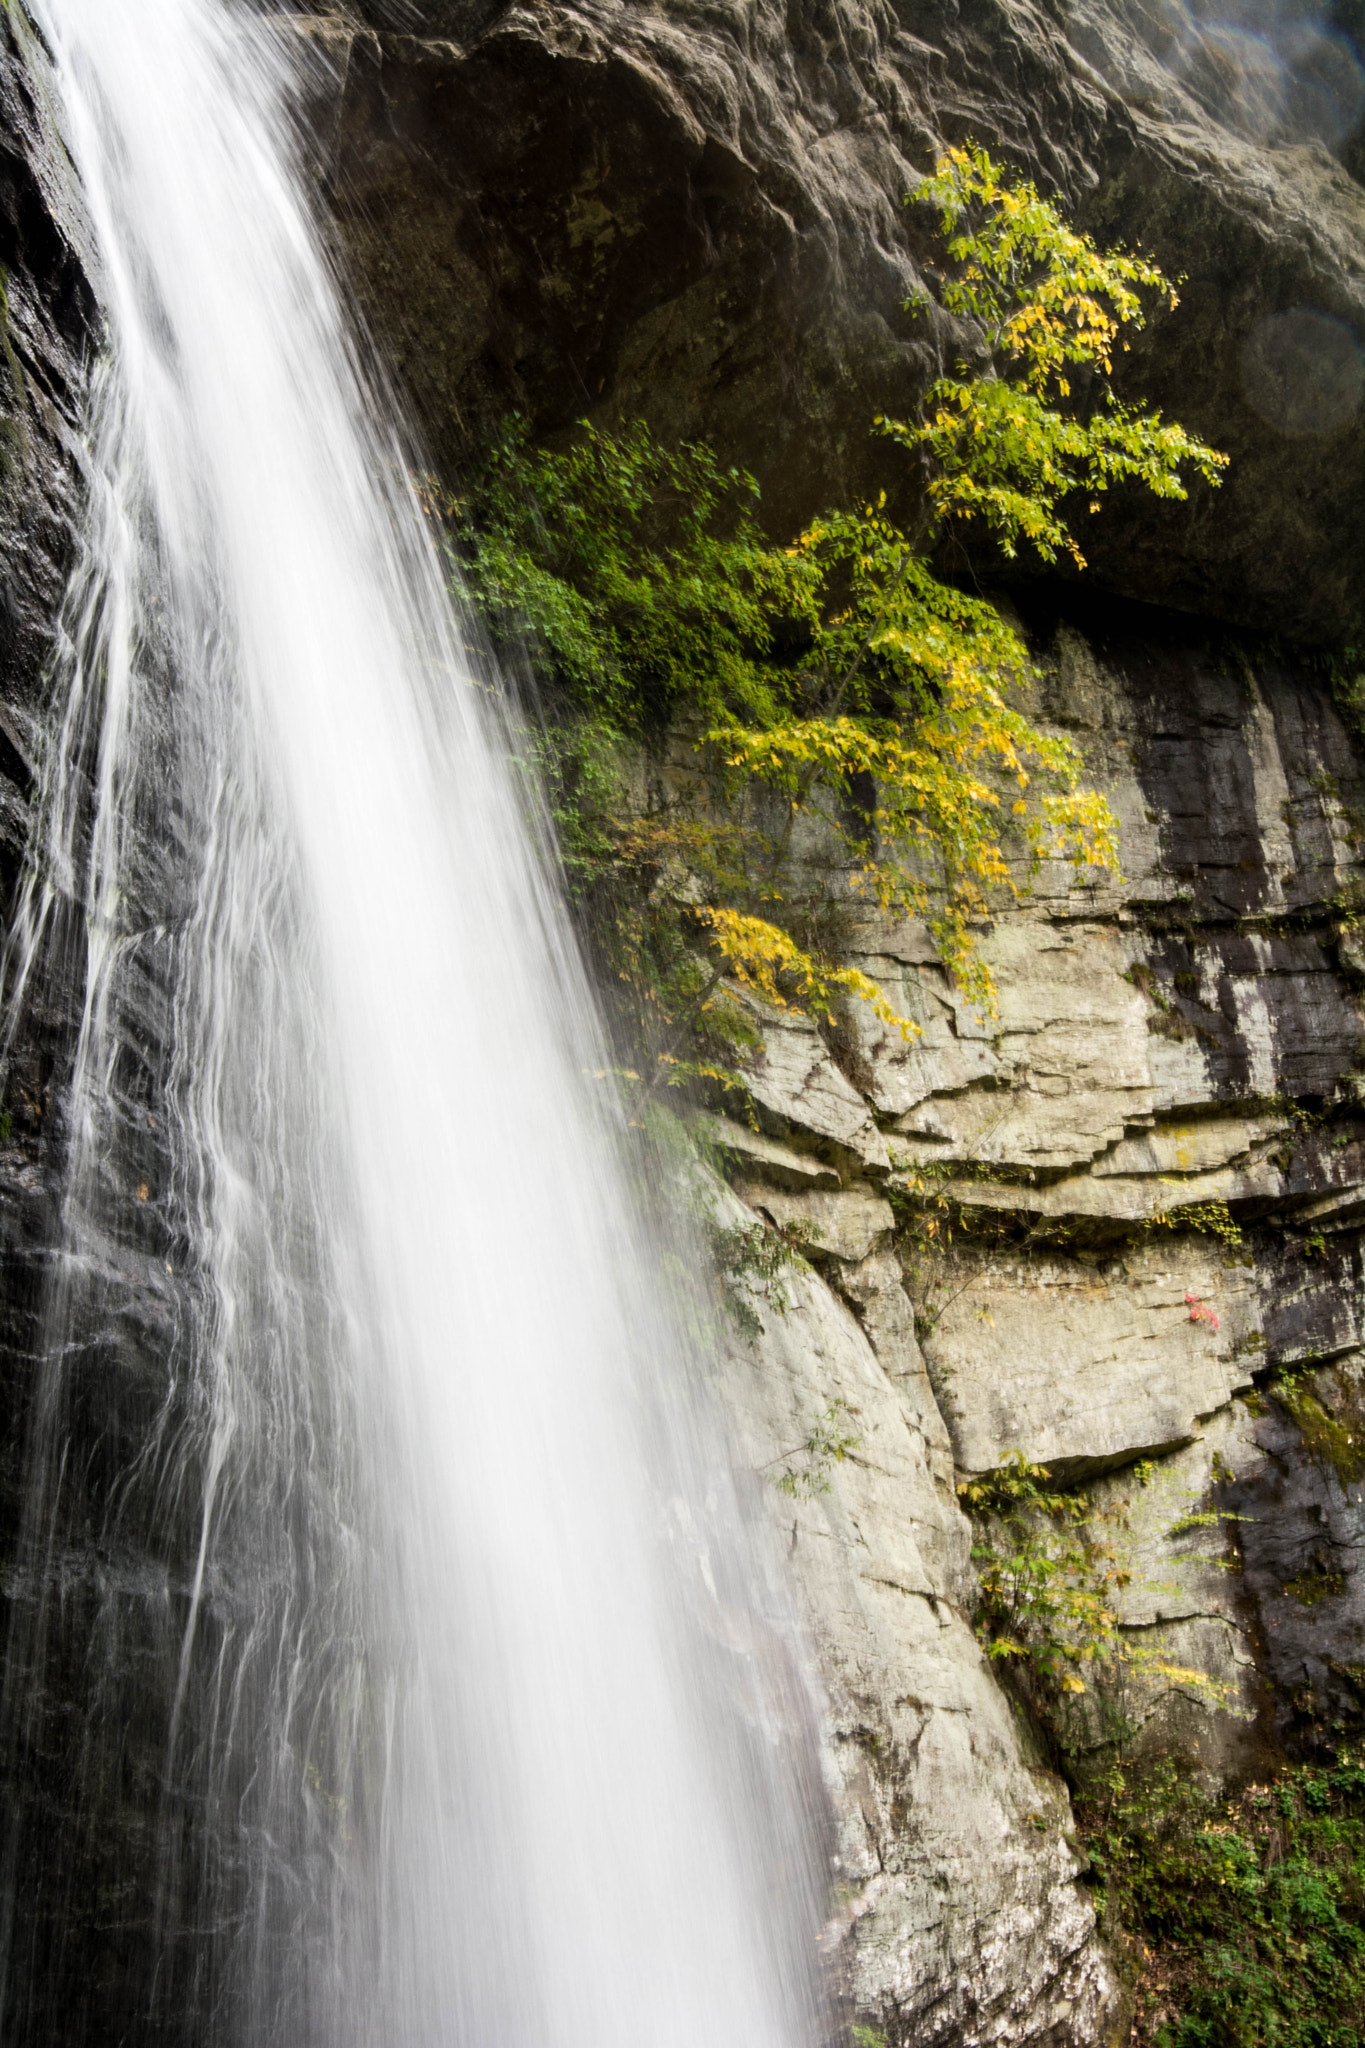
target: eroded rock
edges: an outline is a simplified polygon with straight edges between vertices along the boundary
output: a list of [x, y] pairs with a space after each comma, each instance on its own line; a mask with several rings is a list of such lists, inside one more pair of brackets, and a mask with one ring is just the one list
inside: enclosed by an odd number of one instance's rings
[[891, 1236], [895, 1218], [888, 1202], [861, 1183], [837, 1192], [783, 1193], [761, 1187], [741, 1188], [753, 1206], [760, 1208], [777, 1224], [808, 1226], [814, 1232], [813, 1249], [855, 1264], [867, 1260], [871, 1253]]
[[[1320, 1741], [1365, 1712], [1356, 1448], [1359, 1361], [1365, 1354], [1365, 1126], [1360, 1115], [1365, 1014], [1343, 941], [1363, 884], [1361, 781], [1355, 750], [1330, 704], [1283, 664], [1198, 653], [1161, 623], [1145, 638], [1136, 613], [1114, 613], [1103, 641], [1062, 629], [1037, 709], [1077, 736], [1123, 820], [1123, 883], [1045, 869], [1030, 899], [1000, 914], [983, 944], [997, 979], [999, 1018], [981, 1019], [948, 985], [925, 928], [849, 904], [850, 955], [922, 1033], [909, 1044], [863, 1004], [850, 1005], [851, 1062], [893, 1165], [871, 1185], [844, 1154], [858, 1201], [894, 1196], [897, 1236], [872, 1262], [901, 1277], [934, 1403], [958, 1471], [984, 1475], [1020, 1454], [1065, 1486], [1089, 1486], [1102, 1518], [1126, 1499], [1133, 1582], [1121, 1601], [1122, 1628], [1141, 1652], [1129, 1670], [1125, 1711], [1140, 1749], [1184, 1753], [1217, 1776], [1257, 1768], [1275, 1741]], [[774, 1219], [808, 1207], [800, 1193], [764, 1195], [760, 1168], [748, 1197]], [[857, 1267], [829, 1262], [846, 1297], [857, 1304]]]

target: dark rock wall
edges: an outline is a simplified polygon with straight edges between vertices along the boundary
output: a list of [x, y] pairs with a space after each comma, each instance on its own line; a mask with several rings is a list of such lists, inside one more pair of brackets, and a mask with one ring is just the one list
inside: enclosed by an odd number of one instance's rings
[[492, 414], [517, 401], [546, 429], [645, 412], [666, 433], [705, 432], [760, 477], [774, 528], [883, 483], [904, 506], [910, 480], [869, 431], [874, 414], [906, 407], [959, 336], [906, 315], [903, 301], [932, 259], [929, 225], [901, 202], [944, 142], [975, 135], [1031, 174], [1101, 237], [1142, 242], [1183, 285], [1180, 309], [1157, 316], [1119, 376], [1230, 452], [1234, 466], [1221, 494], [1199, 488], [1183, 511], [1131, 501], [1095, 525], [1091, 554], [1100, 579], [1143, 597], [1329, 642], [1353, 636], [1361, 602], [1361, 327], [1365, 315], [1365, 195], [1322, 136], [1349, 152], [1328, 112], [1294, 114], [1268, 130], [1210, 88], [1188, 50], [1155, 57], [1121, 8], [911, 0], [650, 0], [495, 6], [371, 1], [310, 20], [332, 68], [325, 101], [329, 193], [358, 292], [443, 460], [452, 462]]
[[[62, 607], [77, 560], [92, 462], [87, 442], [87, 372], [101, 341], [92, 254], [54, 118], [43, 49], [13, 11], [0, 20], [0, 867], [7, 1021], [0, 1128], [0, 2032], [13, 2043], [203, 2042], [217, 1994], [202, 1980], [214, 1929], [183, 1930], [207, 1897], [227, 1898], [221, 1869], [206, 1890], [199, 1816], [182, 1806], [168, 1821], [165, 1769], [198, 1519], [192, 1497], [173, 1510], [146, 1473], [146, 1445], [165, 1415], [183, 1317], [167, 1261], [177, 1249], [164, 1212], [136, 1191], [165, 1184], [165, 1140], [158, 1095], [167, 1035], [166, 951], [153, 940], [159, 915], [174, 914], [174, 835], [152, 834], [140, 939], [120, 985], [117, 1042], [96, 1201], [81, 1218], [79, 1257], [63, 1260], [74, 1222], [65, 1212], [71, 1076], [85, 990], [86, 936], [79, 898], [57, 885], [19, 1002], [13, 1000], [24, 952], [20, 923], [45, 772], [58, 740], [65, 682]], [[87, 789], [99, 705], [72, 763], [78, 792]], [[225, 1835], [219, 1851], [227, 1868], [241, 1852]], [[218, 1617], [205, 1617], [208, 1656]]]
[[[58, 906], [45, 953], [7, 1044], [0, 1153], [0, 1627], [8, 1673], [0, 1692], [6, 1738], [0, 1773], [4, 1812], [2, 1889], [4, 2031], [16, 2041], [55, 2038], [51, 2028], [76, 2016], [67, 2000], [60, 2023], [39, 1987], [53, 1986], [70, 1926], [89, 1988], [75, 2000], [75, 2011], [109, 1987], [95, 1947], [80, 1938], [98, 1905], [75, 1867], [63, 1876], [44, 1868], [43, 1843], [71, 1830], [71, 1760], [78, 1751], [90, 1677], [74, 1644], [53, 1660], [39, 1689], [43, 1708], [26, 1722], [34, 1740], [16, 1740], [17, 1711], [32, 1707], [30, 1645], [36, 1606], [26, 1542], [36, 1395], [42, 1374], [46, 1317], [61, 1230], [62, 1177], [67, 1142], [65, 1097], [81, 1003], [85, 934], [68, 906]], [[81, 437], [86, 361], [98, 327], [95, 303], [81, 255], [80, 225], [65, 203], [60, 148], [46, 112], [42, 81], [27, 66], [9, 16], [0, 23], [0, 253], [4, 291], [0, 307], [0, 878], [5, 906], [6, 980], [11, 987], [17, 963], [15, 921], [45, 753], [55, 729], [50, 668], [59, 613], [77, 548], [85, 478]], [[69, 2038], [102, 2038], [77, 2022]]]

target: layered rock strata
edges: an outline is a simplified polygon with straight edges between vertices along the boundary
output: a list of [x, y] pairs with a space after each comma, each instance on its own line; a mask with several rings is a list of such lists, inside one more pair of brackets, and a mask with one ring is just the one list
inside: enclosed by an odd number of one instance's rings
[[[1170, 619], [1113, 608], [1105, 630], [1056, 632], [1035, 711], [1076, 738], [1122, 821], [1123, 880], [1048, 869], [983, 941], [998, 982], [999, 1018], [982, 1019], [950, 987], [923, 929], [868, 912], [837, 871], [824, 875], [825, 897], [844, 903], [849, 956], [921, 1030], [910, 1043], [863, 1005], [834, 1033], [786, 1013], [755, 1012], [765, 1042], [750, 1077], [750, 1115], [710, 1124], [729, 1148], [732, 1184], [753, 1215], [804, 1233], [821, 1276], [882, 1367], [873, 1399], [823, 1337], [782, 1336], [761, 1303], [768, 1351], [738, 1373], [742, 1406], [755, 1405], [748, 1372], [789, 1380], [792, 1348], [808, 1350], [805, 1420], [840, 1402], [859, 1432], [895, 1392], [920, 1465], [841, 1541], [859, 1587], [896, 1583], [952, 1620], [935, 1640], [968, 1685], [978, 1652], [963, 1624], [973, 1598], [942, 1528], [959, 1529], [942, 1431], [960, 1484], [1022, 1455], [1065, 1485], [1086, 1484], [1129, 1578], [1119, 1609], [1130, 1644], [1141, 1649], [1122, 1707], [1130, 1744], [1233, 1778], [1285, 1745], [1328, 1744], [1365, 1720], [1365, 1341], [1359, 1304], [1365, 1201], [1365, 1015], [1355, 948], [1365, 889], [1365, 787], [1355, 746], [1318, 685], [1237, 643], [1197, 647]], [[924, 1656], [907, 1641], [894, 1677], [863, 1681], [858, 1710], [878, 1735], [869, 1752], [908, 1821], [892, 1854], [922, 1871], [913, 1745], [896, 1729], [905, 1676]], [[879, 1876], [852, 1924], [862, 1993], [907, 2041], [925, 2024], [913, 1971], [891, 1972], [877, 1914], [893, 1911]], [[843, 1754], [853, 1632], [810, 1565], [810, 1620], [831, 1685], [834, 1751]], [[996, 1799], [1028, 1769], [1017, 1728], [1009, 1767], [980, 1748], [957, 1765], [958, 1841], [990, 1834], [977, 1798], [983, 1775]], [[830, 1481], [841, 1510], [886, 1462], [880, 1418]], [[944, 1926], [969, 1918], [992, 1892], [980, 1882], [944, 1890]], [[761, 1444], [801, 1442], [800, 1413], [780, 1412]], [[1096, 1979], [1070, 2024], [1077, 2039], [1095, 2037]], [[1083, 1709], [1071, 1737], [1082, 1749], [1114, 1732]], [[1030, 1944], [1016, 1926], [1008, 1970], [1030, 1977]], [[889, 1574], [881, 1561], [899, 1543], [920, 1571]], [[793, 1517], [792, 1557], [815, 1538]], [[1038, 1860], [1016, 1900], [1038, 1898]], [[976, 1927], [982, 1956], [1009, 1948]]]
[[[1058, 1829], [1065, 1808], [997, 1698], [966, 1623], [974, 1600], [954, 1485], [1022, 1453], [1121, 1521], [1133, 1570], [1123, 1615], [1154, 1676], [1127, 1705], [1141, 1739], [1235, 1773], [1284, 1740], [1321, 1740], [1357, 1709], [1361, 1614], [1357, 1587], [1360, 1220], [1365, 1218], [1359, 761], [1320, 674], [1158, 612], [1015, 586], [1052, 671], [1039, 713], [1078, 737], [1123, 821], [1123, 885], [1049, 871], [986, 941], [1000, 990], [999, 1020], [977, 1018], [949, 986], [923, 929], [865, 915], [812, 847], [812, 886], [843, 902], [849, 954], [922, 1029], [911, 1045], [862, 1012], [831, 1036], [788, 1014], [764, 1015], [747, 1116], [728, 1120], [732, 1193], [752, 1218], [818, 1233], [815, 1271], [733, 1360], [730, 1388], [758, 1469], [840, 1402], [864, 1441], [810, 1502], [777, 1498], [826, 1681], [857, 1993], [895, 2039], [1098, 2039], [1119, 2009]], [[773, 530], [874, 487], [907, 510], [914, 487], [867, 430], [873, 413], [908, 408], [938, 366], [972, 339], [904, 308], [935, 264], [930, 224], [901, 202], [945, 142], [977, 135], [1058, 194], [1101, 236], [1140, 241], [1188, 281], [1120, 370], [1122, 387], [1155, 399], [1233, 456], [1227, 489], [1176, 511], [1124, 502], [1088, 543], [1096, 581], [1130, 594], [1331, 644], [1351, 640], [1359, 613], [1364, 204], [1356, 178], [1361, 90], [1350, 65], [1256, 17], [1256, 34], [1089, 0], [1050, 14], [1025, 4], [751, 4], [353, 0], [306, 18], [319, 175], [357, 291], [442, 460], [456, 464], [490, 419], [517, 404], [541, 433], [646, 414], [663, 434], [701, 433], [760, 477]], [[928, 1193], [957, 1223], [948, 1257], [911, 1226]]]
[[[890, 1209], [854, 1183], [837, 1194], [793, 1193], [753, 1183], [715, 1206], [716, 1222], [742, 1229], [763, 1213], [819, 1220], [829, 1252], [819, 1269], [744, 1296], [759, 1333], [732, 1344], [725, 1381], [741, 1444], [768, 1482], [824, 1692], [824, 1747], [839, 1826], [832, 1950], [858, 2009], [877, 2018], [897, 2043], [1101, 2040], [1122, 2004], [1115, 1972], [1094, 1937], [1094, 1913], [1076, 1881], [1082, 1863], [1070, 1843], [1066, 1788], [1032, 1751], [971, 1630], [970, 1529], [956, 1502], [952, 1449], [915, 1336], [915, 1318], [890, 1241]], [[793, 1496], [771, 1490], [782, 1471], [802, 1473], [801, 1453], [785, 1458], [831, 1410], [857, 1438], [851, 1454]], [[711, 1133], [738, 1150], [745, 1140], [721, 1127]]]

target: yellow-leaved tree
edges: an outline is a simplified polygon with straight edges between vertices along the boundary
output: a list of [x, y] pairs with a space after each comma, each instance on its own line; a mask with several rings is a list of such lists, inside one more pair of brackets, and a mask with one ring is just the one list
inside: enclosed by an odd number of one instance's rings
[[977, 145], [950, 151], [911, 200], [936, 209], [949, 263], [939, 294], [947, 311], [970, 320], [983, 345], [985, 358], [933, 383], [918, 421], [877, 420], [879, 430], [929, 459], [928, 497], [933, 520], [983, 520], [1010, 557], [1024, 541], [1047, 562], [1064, 553], [1086, 566], [1072, 526], [1076, 511], [1093, 516], [1102, 495], [1117, 483], [1134, 482], [1160, 497], [1184, 500], [1191, 471], [1216, 486], [1228, 458], [1150, 408], [1122, 404], [1108, 385], [1116, 346], [1126, 350], [1125, 330], [1143, 327], [1149, 297], [1176, 309], [1179, 294], [1152, 260], [1124, 249], [1099, 250], [1025, 180], [1012, 179]]

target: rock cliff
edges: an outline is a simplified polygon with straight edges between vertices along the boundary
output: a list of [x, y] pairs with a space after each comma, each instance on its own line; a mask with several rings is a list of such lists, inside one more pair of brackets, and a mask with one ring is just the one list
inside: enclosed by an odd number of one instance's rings
[[[81, 431], [87, 349], [97, 324], [81, 223], [72, 217], [55, 158], [60, 148], [47, 113], [42, 85], [26, 64], [13, 25], [0, 20], [0, 513], [0, 876], [7, 942], [19, 879], [26, 856], [45, 725], [50, 715], [48, 665], [67, 580], [75, 556], [84, 494]], [[18, 1039], [6, 1048], [9, 1072], [0, 1131], [0, 1283], [5, 1307], [0, 1319], [0, 1406], [3, 1412], [1, 1555], [12, 1561], [42, 1275], [56, 1237], [63, 1141], [61, 1089], [80, 1003], [69, 976], [54, 974], [50, 986], [37, 990]]]
[[[1360, 66], [1344, 33], [1083, 0], [1065, 8], [1019, 0], [584, 0], [355, 0], [293, 20], [308, 58], [307, 145], [359, 304], [449, 473], [487, 420], [516, 403], [543, 433], [646, 413], [662, 433], [701, 432], [758, 474], [775, 528], [867, 488], [913, 488], [868, 429], [873, 412], [908, 407], [943, 355], [971, 339], [906, 317], [903, 303], [933, 260], [926, 224], [901, 202], [943, 141], [977, 135], [1064, 197], [1099, 235], [1140, 240], [1187, 279], [1180, 308], [1154, 324], [1123, 374], [1234, 457], [1227, 489], [1178, 509], [1121, 505], [1094, 540], [1091, 580], [1014, 588], [1044, 669], [1037, 715], [1076, 736], [1123, 820], [1123, 879], [1083, 889], [1051, 869], [989, 936], [1001, 1017], [986, 1024], [954, 996], [922, 930], [861, 912], [837, 872], [820, 883], [845, 904], [849, 954], [923, 1029], [910, 1046], [859, 1011], [836, 1042], [788, 1016], [764, 1015], [749, 1121], [715, 1125], [732, 1162], [719, 1213], [818, 1229], [813, 1270], [787, 1277], [785, 1306], [750, 1290], [757, 1335], [733, 1337], [726, 1381], [746, 1457], [761, 1469], [841, 1402], [859, 1439], [823, 1494], [795, 1502], [770, 1489], [825, 1687], [827, 1758], [840, 1821], [839, 1929], [855, 1995], [896, 2043], [1099, 2043], [1123, 2021], [1117, 1972], [1096, 1941], [1062, 1786], [991, 1674], [969, 1626], [975, 1591], [957, 1484], [1019, 1452], [1127, 1507], [1137, 1561], [1123, 1625], [1225, 1684], [1226, 1709], [1180, 1683], [1154, 1683], [1135, 1705], [1142, 1740], [1236, 1776], [1282, 1744], [1321, 1744], [1365, 1717], [1365, 1252], [1365, 768], [1307, 644], [1341, 651], [1361, 630], [1365, 256]], [[82, 484], [74, 423], [94, 314], [75, 224], [42, 169], [55, 145], [6, 20], [0, 76], [0, 255], [7, 281], [0, 349], [0, 879], [11, 896], [26, 837], [45, 669]], [[13, 1563], [41, 1278], [55, 1231], [73, 986], [59, 944], [12, 1064], [0, 1150], [4, 1436], [0, 1556]], [[94, 2005], [136, 1946], [138, 1908], [96, 1856], [91, 1894]], [[961, 1222], [947, 1254], [914, 1237], [902, 1197], [928, 1179]], [[103, 2039], [84, 2003], [63, 2038]], [[57, 1810], [62, 1741], [42, 1765]], [[37, 1893], [23, 1939], [50, 1939]]]
[[[902, 2038], [1033, 2039], [1064, 2003], [1071, 2038], [1097, 2038], [1116, 2006], [1068, 1880], [1065, 1810], [1018, 1729], [969, 1704], [965, 1726], [980, 1731], [943, 1769], [932, 1802], [919, 1790], [925, 1728], [982, 1685], [952, 1479], [995, 1471], [1018, 1452], [1124, 1514], [1122, 1624], [1155, 1668], [1124, 1701], [1135, 1747], [1226, 1778], [1251, 1775], [1282, 1747], [1328, 1744], [1365, 1713], [1360, 1548], [1365, 1532], [1360, 1263], [1365, 1204], [1360, 1065], [1364, 1019], [1353, 960], [1364, 826], [1360, 763], [1335, 711], [1293, 667], [1211, 639], [1196, 653], [1182, 623], [1114, 604], [1103, 625], [1062, 623], [1049, 642], [1041, 713], [1076, 737], [1124, 823], [1124, 879], [1081, 889], [1058, 867], [988, 937], [1001, 1014], [987, 1025], [950, 989], [923, 929], [866, 912], [834, 871], [823, 886], [845, 902], [849, 956], [922, 1031], [910, 1045], [861, 1005], [839, 1040], [785, 1015], [758, 1013], [765, 1041], [750, 1081], [761, 1133], [712, 1124], [729, 1145], [735, 1188], [755, 1215], [815, 1228], [822, 1305], [779, 1317], [755, 1302], [766, 1331], [736, 1370], [760, 1465], [830, 1401], [844, 1402], [863, 1440], [831, 1477], [832, 1503], [791, 1518], [791, 1549], [830, 1686], [831, 1744], [881, 1791], [881, 1808], [846, 1777], [851, 1944], [860, 1992]], [[916, 1232], [897, 1196], [930, 1188], [954, 1222], [950, 1249]], [[861, 1646], [896, 1587], [902, 1639], [879, 1675]], [[957, 1878], [929, 1808], [951, 1807]], [[858, 1602], [829, 1586], [831, 1549], [857, 1584]], [[938, 1884], [932, 1942], [910, 1900]]]
[[[1286, 1743], [1322, 1742], [1363, 1710], [1361, 1272], [1365, 1169], [1361, 759], [1309, 645], [1339, 654], [1359, 632], [1365, 246], [1359, 59], [1336, 25], [1164, 15], [1103, 0], [1068, 5], [831, 0], [500, 5], [494, 0], [358, 0], [296, 24], [316, 56], [311, 93], [319, 175], [360, 300], [445, 466], [510, 404], [552, 436], [584, 414], [608, 425], [643, 412], [662, 433], [701, 432], [757, 474], [775, 531], [824, 504], [881, 487], [905, 510], [914, 487], [867, 432], [873, 413], [904, 407], [965, 336], [906, 315], [904, 299], [933, 269], [928, 224], [901, 203], [944, 142], [977, 136], [1060, 195], [1099, 237], [1141, 242], [1183, 278], [1181, 307], [1153, 322], [1121, 376], [1232, 455], [1228, 486], [1176, 510], [1121, 503], [1095, 530], [1087, 582], [1013, 583], [1047, 676], [1035, 712], [1076, 737], [1123, 820], [1123, 880], [1078, 891], [1059, 869], [990, 934], [1001, 1016], [986, 1024], [953, 994], [923, 930], [866, 915], [813, 851], [812, 885], [843, 905], [850, 956], [923, 1031], [911, 1046], [861, 1012], [834, 1038], [781, 1014], [764, 1015], [749, 1120], [728, 1125], [731, 1194], [752, 1216], [818, 1229], [820, 1251], [783, 1314], [754, 1299], [762, 1335], [735, 1347], [730, 1390], [758, 1467], [837, 1401], [856, 1418], [860, 1446], [808, 1503], [778, 1502], [827, 1690], [829, 1754], [842, 1822], [847, 1946], [858, 1996], [895, 2040], [1100, 2040], [1124, 2010], [1113, 1972], [1094, 1942], [1061, 1792], [998, 1692], [966, 1625], [974, 1595], [955, 1483], [1020, 1453], [1123, 1510], [1133, 1571], [1122, 1622], [1163, 1667], [1209, 1673], [1225, 1704], [1176, 1679], [1153, 1679], [1128, 1706], [1142, 1743], [1235, 1777]], [[949, 1254], [914, 1236], [902, 1198], [929, 1183], [958, 1220]]]
[[[1108, 601], [1087, 619], [1037, 624], [1043, 670], [1034, 715], [1075, 737], [1123, 822], [1125, 876], [1079, 887], [1069, 868], [1048, 869], [985, 941], [999, 989], [999, 1019], [984, 1021], [949, 986], [924, 927], [870, 913], [821, 845], [807, 847], [809, 885], [842, 910], [846, 954], [921, 1031], [911, 1044], [861, 1004], [833, 1034], [789, 1013], [755, 1009], [764, 1044], [748, 1075], [750, 1114], [709, 1117], [742, 1218], [815, 1233], [812, 1277], [747, 1292], [762, 1333], [733, 1347], [730, 1389], [755, 1469], [769, 1471], [834, 1403], [858, 1441], [817, 1498], [774, 1500], [828, 1691], [827, 1740], [841, 1814], [846, 1949], [858, 1996], [902, 2039], [1030, 2040], [1065, 2019], [1070, 2038], [1096, 2039], [1121, 2007], [1073, 1881], [1064, 1796], [995, 1689], [966, 1623], [974, 1598], [955, 1484], [1022, 1456], [1090, 1489], [1101, 1515], [1122, 1509], [1123, 1632], [1147, 1657], [1123, 1703], [1131, 1748], [1230, 1780], [1259, 1773], [1280, 1751], [1327, 1746], [1362, 1724], [1360, 1227], [1365, 1219], [1358, 930], [1365, 834], [1359, 754], [1321, 687], [1294, 664], [1149, 610]], [[925, 1189], [954, 1242], [924, 1234]]]

